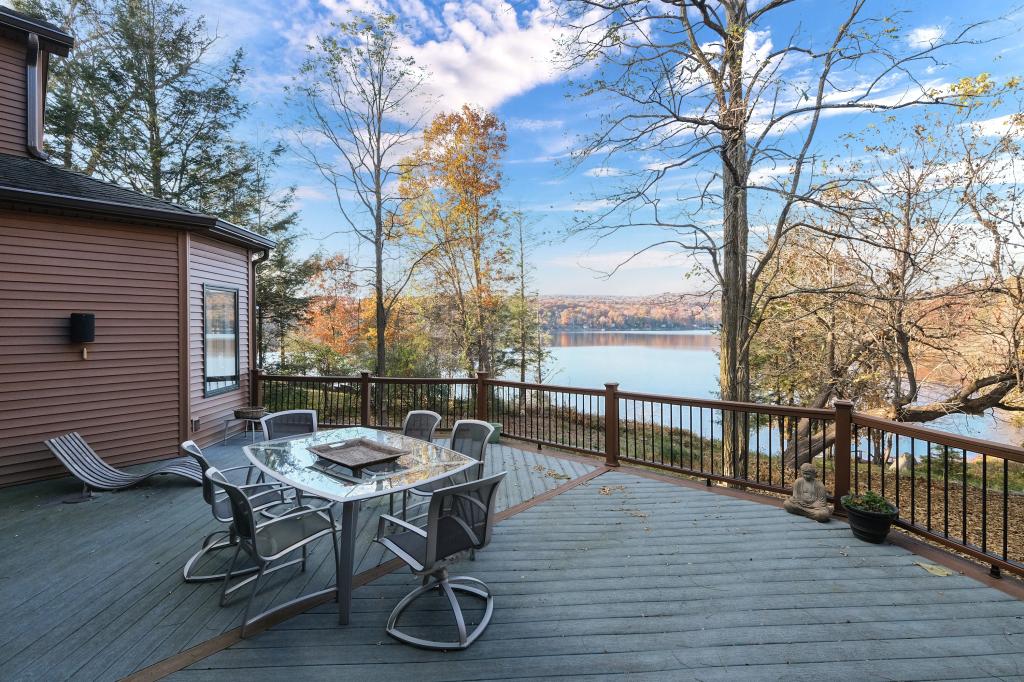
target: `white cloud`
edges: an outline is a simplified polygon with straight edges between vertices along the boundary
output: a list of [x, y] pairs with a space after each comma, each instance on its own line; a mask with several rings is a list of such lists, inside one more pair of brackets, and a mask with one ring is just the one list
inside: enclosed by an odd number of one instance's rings
[[1017, 113], [974, 122], [968, 124], [980, 135], [987, 137], [993, 137], [1005, 135], [1009, 131], [1011, 127], [1015, 128], [1017, 132], [1024, 132], [1024, 120], [1022, 120], [1021, 114]]
[[431, 75], [424, 87], [422, 103], [436, 102], [432, 109], [454, 110], [467, 103], [492, 110], [511, 98], [540, 85], [556, 81], [565, 75], [555, 61], [555, 49], [565, 30], [556, 20], [548, 0], [542, 0], [534, 10], [517, 12], [517, 5], [503, 0], [480, 0], [466, 3], [445, 3], [441, 16], [441, 26], [433, 38], [421, 42], [408, 40], [402, 49]]
[[610, 167], [596, 167], [584, 171], [583, 175], [590, 177], [615, 177], [623, 175], [624, 171], [618, 168]]
[[935, 25], [933, 26], [922, 26], [911, 30], [907, 37], [907, 42], [912, 48], [919, 49], [925, 49], [933, 46], [943, 39], [946, 30], [940, 26]]
[[295, 197], [300, 200], [321, 201], [330, 198], [322, 189], [314, 186], [300, 185], [295, 188]]
[[533, 132], [556, 129], [561, 129], [564, 125], [564, 121], [559, 119], [542, 119], [520, 118], [513, 117], [508, 122], [508, 127], [512, 129], [524, 130]]

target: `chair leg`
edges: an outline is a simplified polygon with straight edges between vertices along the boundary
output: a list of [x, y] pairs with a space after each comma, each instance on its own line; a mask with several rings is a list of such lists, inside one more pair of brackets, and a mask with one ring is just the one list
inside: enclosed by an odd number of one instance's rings
[[[200, 575], [193, 572], [200, 561], [211, 553], [237, 546], [237, 539], [232, 531], [216, 531], [205, 538], [199, 550], [189, 558], [183, 569], [183, 580], [190, 583], [209, 582], [222, 580], [226, 577], [226, 573], [217, 573]], [[257, 570], [257, 566], [250, 566], [233, 572], [233, 576], [249, 575]], [[222, 535], [227, 537], [214, 541], [217, 537]]]
[[248, 599], [244, 610], [240, 634], [242, 638], [246, 638], [246, 627], [250, 624], [249, 619], [249, 615], [253, 601], [259, 590], [260, 582], [264, 575], [264, 565], [261, 564]]
[[[401, 600], [390, 615], [386, 627], [387, 634], [397, 640], [421, 648], [435, 650], [462, 650], [472, 645], [488, 626], [493, 614], [493, 598], [488, 588], [482, 581], [466, 576], [448, 578], [444, 575], [416, 588]], [[438, 588], [444, 593], [452, 609], [459, 632], [459, 642], [432, 641], [412, 636], [401, 631], [397, 624], [402, 613], [419, 597]], [[464, 616], [454, 592], [461, 592], [483, 599], [485, 603], [485, 612], [480, 621], [471, 632], [467, 632]]]
[[234, 554], [227, 570], [224, 575], [220, 600], [220, 606], [223, 607], [227, 604], [228, 585], [233, 573], [234, 568], [239, 554], [241, 550], [241, 545], [240, 543], [236, 545], [236, 547]]
[[440, 585], [453, 611], [459, 633], [459, 640], [460, 648], [466, 647], [467, 635], [465, 621], [461, 608], [450, 584], [447, 579], [441, 581]]

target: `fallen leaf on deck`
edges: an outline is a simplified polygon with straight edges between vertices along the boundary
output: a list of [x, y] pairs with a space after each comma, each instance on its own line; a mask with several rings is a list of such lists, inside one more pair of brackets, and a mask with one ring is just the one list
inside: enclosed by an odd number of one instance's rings
[[918, 566], [922, 568], [933, 575], [944, 577], [954, 575], [954, 572], [944, 567], [937, 565], [924, 562], [913, 562]]

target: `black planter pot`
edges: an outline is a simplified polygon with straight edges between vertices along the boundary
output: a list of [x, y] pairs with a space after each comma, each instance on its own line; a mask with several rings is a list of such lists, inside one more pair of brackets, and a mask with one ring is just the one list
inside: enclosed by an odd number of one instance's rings
[[886, 538], [893, 522], [897, 518], [898, 512], [896, 508], [892, 506], [892, 512], [886, 513], [872, 512], [849, 507], [846, 504], [849, 498], [847, 496], [842, 499], [843, 505], [847, 513], [850, 527], [855, 537], [871, 543], [882, 543]]

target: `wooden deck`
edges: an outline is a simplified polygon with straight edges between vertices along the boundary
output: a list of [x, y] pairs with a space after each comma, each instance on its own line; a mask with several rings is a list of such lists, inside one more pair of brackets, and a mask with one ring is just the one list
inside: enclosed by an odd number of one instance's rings
[[[491, 546], [458, 570], [485, 580], [497, 594], [493, 624], [471, 649], [456, 653], [428, 652], [397, 644], [384, 634], [385, 618], [398, 599], [417, 583], [407, 572], [392, 573], [355, 592], [353, 625], [339, 628], [333, 605], [320, 606], [199, 662], [171, 677], [181, 681], [226, 680], [480, 680], [569, 677], [644, 680], [999, 679], [1024, 679], [1024, 603], [962, 575], [934, 576], [914, 563], [924, 560], [895, 545], [872, 546], [854, 539], [843, 522], [817, 523], [766, 505], [617, 472], [606, 473], [498, 524]], [[423, 607], [409, 615], [412, 626], [445, 624], [439, 602], [426, 599]]]
[[[0, 601], [5, 615], [0, 624], [0, 680], [115, 680], [231, 630], [239, 624], [242, 602], [227, 608], [218, 607], [218, 584], [184, 584], [180, 569], [206, 534], [220, 528], [203, 502], [199, 487], [163, 476], [152, 483], [125, 492], [97, 494], [91, 502], [64, 505], [61, 498], [76, 495], [82, 488], [70, 478], [0, 490]], [[499, 509], [509, 508], [580, 476], [597, 467], [533, 452], [492, 445], [487, 470], [510, 472], [498, 500]], [[313, 551], [313, 566], [305, 576], [287, 569], [268, 586], [259, 608], [333, 585], [334, 571], [326, 543]], [[383, 557], [383, 550], [370, 542], [378, 511], [388, 503], [384, 500], [365, 506], [360, 518], [359, 571], [374, 567]], [[207, 450], [212, 462], [224, 466], [245, 463], [238, 439], [228, 445]]]

